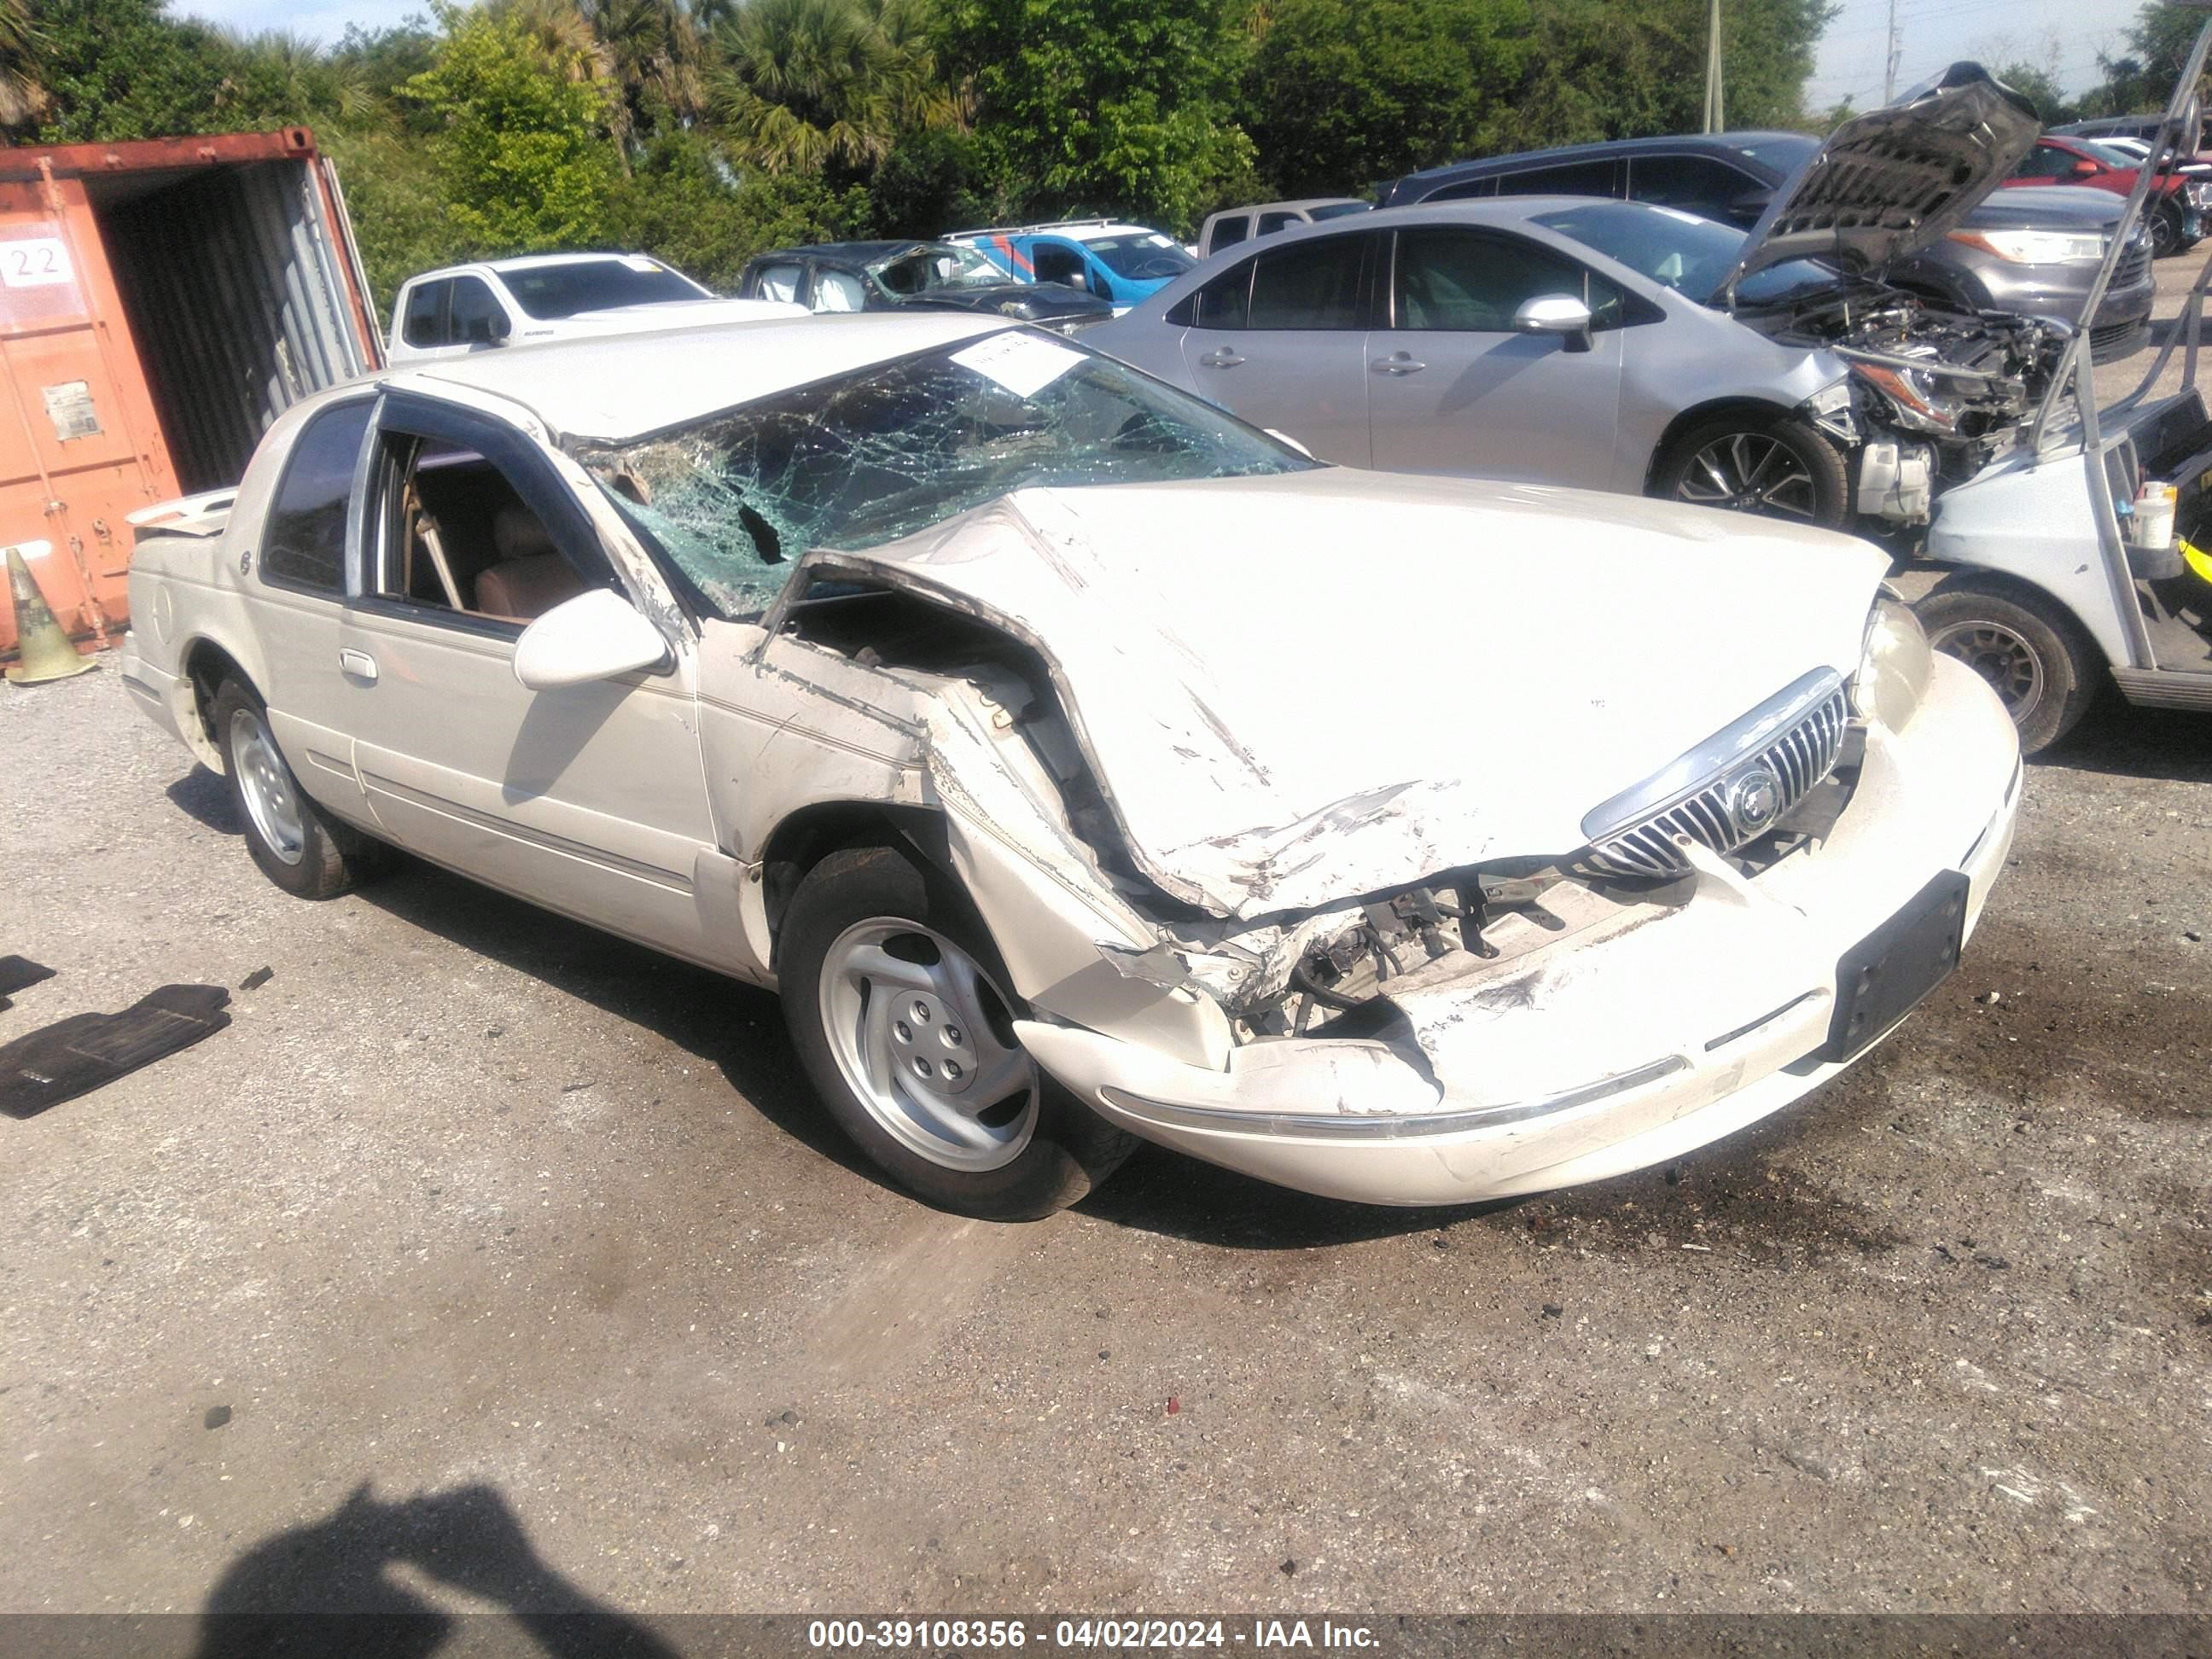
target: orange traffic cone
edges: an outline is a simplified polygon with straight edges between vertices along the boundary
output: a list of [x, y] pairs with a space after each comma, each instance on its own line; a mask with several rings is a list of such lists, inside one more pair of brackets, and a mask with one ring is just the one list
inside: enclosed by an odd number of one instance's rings
[[6, 680], [17, 684], [32, 684], [72, 677], [99, 666], [97, 658], [80, 654], [63, 631], [37, 585], [18, 549], [7, 549], [8, 570], [17, 629], [18, 662], [4, 670]]

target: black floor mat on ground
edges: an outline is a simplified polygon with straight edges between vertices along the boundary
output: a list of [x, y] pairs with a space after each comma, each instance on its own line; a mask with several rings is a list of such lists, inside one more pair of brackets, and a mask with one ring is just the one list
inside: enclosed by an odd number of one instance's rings
[[229, 1024], [227, 988], [203, 985], [164, 985], [130, 1008], [115, 1014], [85, 1013], [66, 1018], [0, 1048], [0, 1115], [26, 1120], [59, 1103], [91, 1091], [192, 1043]]
[[20, 956], [11, 955], [0, 957], [0, 1012], [10, 1007], [13, 994], [54, 976], [54, 970]]

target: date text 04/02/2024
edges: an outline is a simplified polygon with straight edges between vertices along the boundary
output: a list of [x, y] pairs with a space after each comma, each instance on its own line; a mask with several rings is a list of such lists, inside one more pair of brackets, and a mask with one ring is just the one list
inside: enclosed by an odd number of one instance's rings
[[1308, 1649], [1373, 1649], [1378, 1642], [1370, 1626], [1323, 1619], [1268, 1619], [1244, 1620], [1130, 1618], [1066, 1618], [1036, 1623], [1020, 1619], [857, 1619], [811, 1620], [807, 1627], [808, 1647], [817, 1650], [1020, 1649], [1031, 1645], [1106, 1650], [1242, 1647], [1258, 1651]]

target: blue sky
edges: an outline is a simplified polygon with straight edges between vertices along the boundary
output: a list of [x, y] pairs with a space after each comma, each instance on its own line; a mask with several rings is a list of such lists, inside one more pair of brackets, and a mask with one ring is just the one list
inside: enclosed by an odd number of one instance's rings
[[[2056, 56], [2059, 82], [2067, 91], [2082, 91], [2096, 80], [2095, 50], [2116, 41], [2119, 27], [2136, 9], [2122, 0], [1897, 0], [1903, 46], [1898, 82], [1901, 90], [1960, 58], [2019, 58], [2042, 65]], [[388, 26], [426, 7], [422, 0], [174, 0], [175, 9], [250, 33], [280, 27], [329, 41], [340, 37], [349, 21], [371, 27]], [[1863, 107], [1881, 100], [1889, 0], [1843, 0], [1824, 40], [1807, 102], [1817, 110], [1849, 94]], [[2078, 21], [2085, 9], [2100, 15], [2100, 22], [2082, 29]]]

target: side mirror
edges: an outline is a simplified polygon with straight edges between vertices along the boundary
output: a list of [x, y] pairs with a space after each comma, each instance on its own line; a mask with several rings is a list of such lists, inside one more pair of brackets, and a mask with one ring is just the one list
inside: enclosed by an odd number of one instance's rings
[[1066, 285], [1079, 290], [1089, 291], [1090, 281], [1086, 272], [1079, 270], [1070, 272], [1063, 280]]
[[2083, 159], [2075, 161], [2069, 169], [2070, 175], [2078, 178], [2094, 177], [2103, 170], [2094, 162]]
[[1569, 351], [1585, 352], [1591, 349], [1592, 313], [1580, 298], [1564, 294], [1538, 295], [1522, 303], [1514, 316], [1515, 331], [1528, 334], [1546, 334], [1561, 336]]
[[636, 671], [657, 668], [671, 661], [671, 648], [658, 629], [622, 595], [609, 589], [594, 589], [562, 602], [527, 624], [516, 644], [513, 669], [520, 684], [532, 690], [545, 690], [607, 679]]

